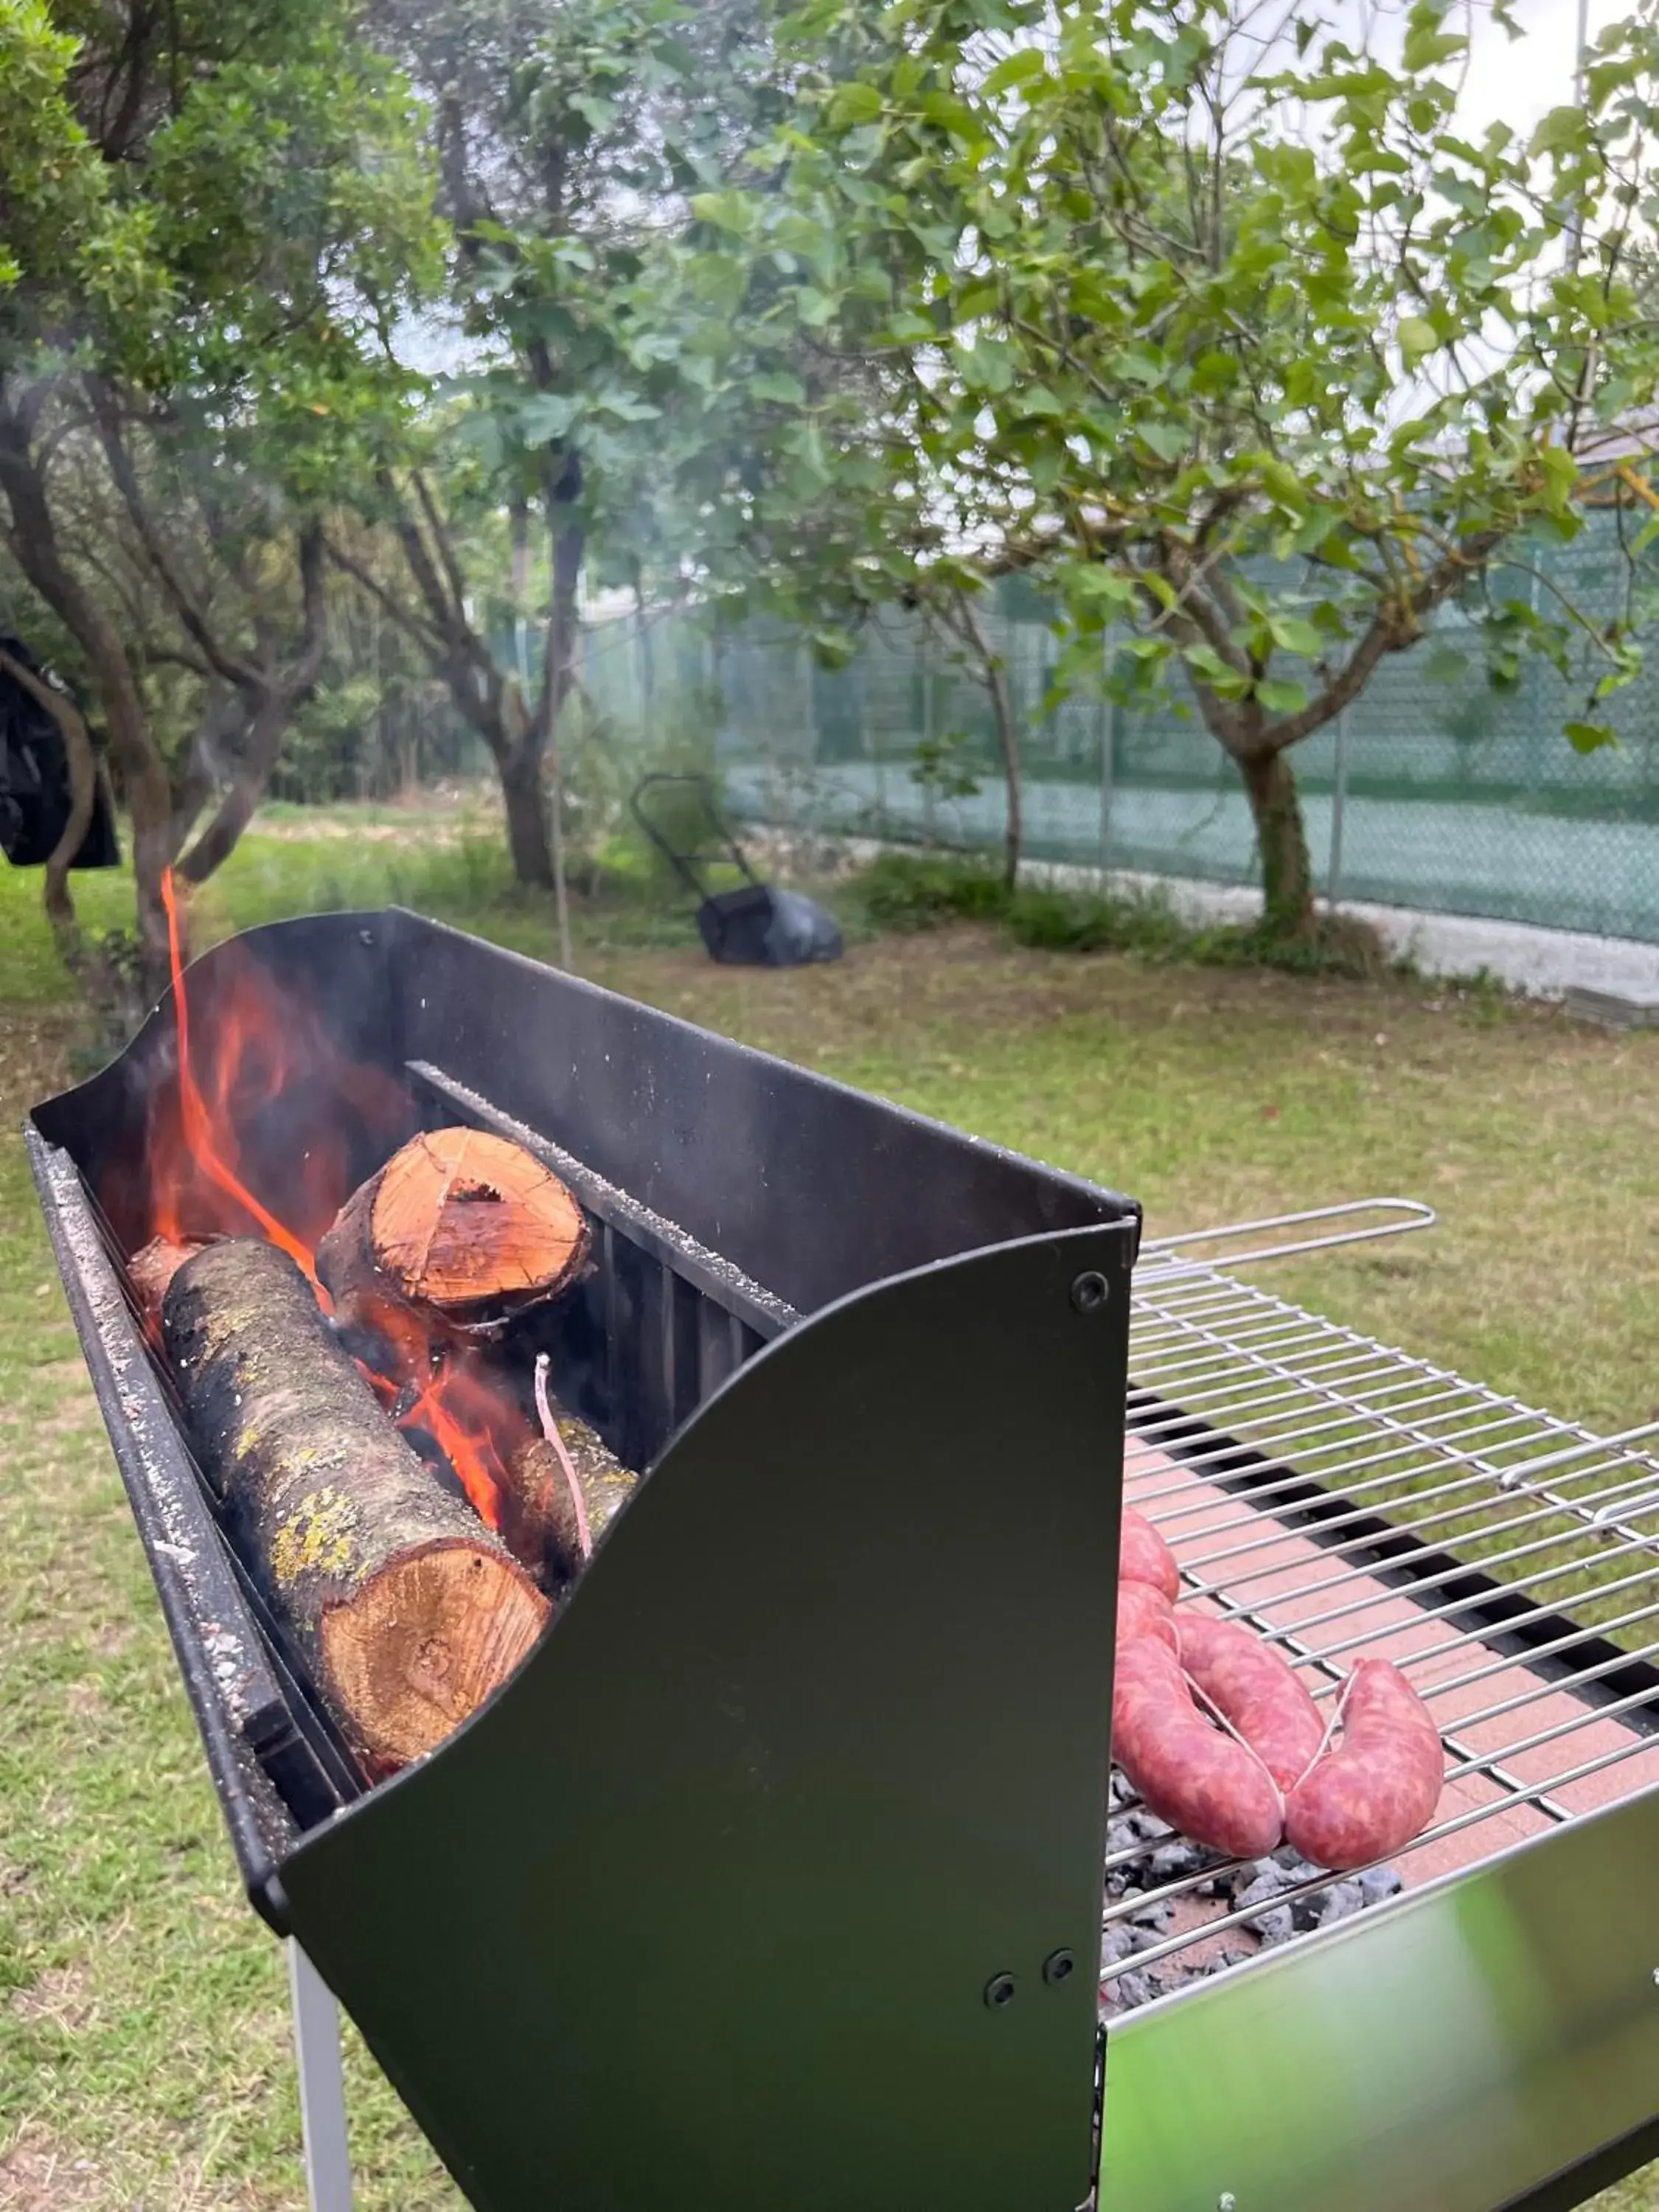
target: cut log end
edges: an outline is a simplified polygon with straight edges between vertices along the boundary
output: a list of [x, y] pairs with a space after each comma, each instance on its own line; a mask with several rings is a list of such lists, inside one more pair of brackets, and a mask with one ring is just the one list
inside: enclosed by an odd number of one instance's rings
[[143, 1319], [152, 1332], [158, 1332], [162, 1306], [175, 1273], [204, 1246], [198, 1240], [177, 1242], [158, 1236], [131, 1256], [127, 1264], [127, 1272]]
[[476, 1129], [452, 1128], [427, 1133], [405, 1146], [384, 1170], [373, 1206], [370, 1231], [376, 1264], [406, 1299], [448, 1309], [546, 1296], [568, 1278], [584, 1254], [587, 1233], [580, 1207], [562, 1182], [519, 1146]]
[[463, 1543], [447, 1543], [394, 1559], [369, 1578], [355, 1596], [326, 1610], [320, 1625], [320, 1641], [328, 1674], [354, 1717], [363, 1753], [380, 1767], [398, 1767], [434, 1749], [509, 1677], [538, 1638], [548, 1615], [547, 1603], [517, 1568], [493, 1552]]

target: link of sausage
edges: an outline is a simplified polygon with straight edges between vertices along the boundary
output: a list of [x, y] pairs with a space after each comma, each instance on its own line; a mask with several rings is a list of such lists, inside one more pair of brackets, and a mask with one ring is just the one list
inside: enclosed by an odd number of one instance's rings
[[1179, 1572], [1172, 1551], [1150, 1522], [1133, 1507], [1125, 1505], [1121, 1513], [1120, 1582], [1139, 1582], [1152, 1585], [1173, 1604], [1180, 1591]]
[[1398, 1852], [1433, 1820], [1444, 1783], [1444, 1755], [1439, 1735], [1421, 1698], [1392, 1663], [1376, 1658], [1358, 1661], [1341, 1694], [1339, 1737], [1288, 1797], [1285, 1824], [1288, 1840], [1306, 1859], [1336, 1871], [1349, 1870]]
[[1116, 1640], [1119, 1646], [1142, 1636], [1152, 1636], [1173, 1653], [1178, 1653], [1176, 1616], [1174, 1608], [1161, 1592], [1145, 1582], [1126, 1580], [1120, 1583], [1117, 1595]]
[[1302, 1681], [1281, 1655], [1237, 1622], [1183, 1611], [1178, 1617], [1178, 1651], [1184, 1670], [1203, 1697], [1249, 1745], [1283, 1791], [1293, 1790], [1318, 1757], [1324, 1741], [1324, 1723], [1317, 1705]]
[[1198, 1711], [1177, 1657], [1154, 1635], [1141, 1635], [1118, 1645], [1115, 1660], [1113, 1727], [1113, 1754], [1149, 1809], [1194, 1844], [1244, 1859], [1261, 1857], [1276, 1847], [1283, 1832], [1284, 1805], [1280, 1792], [1265, 1766], [1248, 1747], [1217, 1729]]

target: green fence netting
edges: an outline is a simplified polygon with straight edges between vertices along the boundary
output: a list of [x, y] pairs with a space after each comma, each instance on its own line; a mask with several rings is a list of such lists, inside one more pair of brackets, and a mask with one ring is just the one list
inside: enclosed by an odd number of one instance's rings
[[[1586, 757], [1571, 750], [1561, 726], [1583, 711], [1583, 691], [1537, 660], [1509, 691], [1492, 688], [1467, 614], [1449, 608], [1421, 645], [1389, 659], [1343, 720], [1293, 752], [1319, 889], [1333, 896], [1659, 941], [1659, 666], [1608, 702], [1620, 744]], [[994, 847], [1004, 837], [1006, 799], [985, 692], [908, 617], [892, 612], [872, 622], [850, 667], [826, 672], [798, 635], [763, 625], [711, 636], [690, 618], [595, 627], [586, 636], [586, 679], [594, 697], [635, 728], [652, 720], [660, 738], [696, 702], [714, 719], [717, 758], [732, 808], [748, 818], [902, 842]], [[1050, 713], [1042, 706], [1059, 647], [1043, 602], [1016, 584], [987, 604], [985, 625], [1008, 671], [1019, 724], [1027, 853], [1033, 859], [1237, 884], [1259, 878], [1252, 827], [1236, 772], [1203, 728], [1174, 708], [1131, 714], [1099, 699], [1073, 698]], [[1596, 515], [1572, 546], [1551, 548], [1494, 581], [1500, 594], [1547, 594], [1553, 582], [1592, 613], [1612, 611], [1625, 586], [1613, 517]], [[945, 783], [917, 769], [943, 750]]]

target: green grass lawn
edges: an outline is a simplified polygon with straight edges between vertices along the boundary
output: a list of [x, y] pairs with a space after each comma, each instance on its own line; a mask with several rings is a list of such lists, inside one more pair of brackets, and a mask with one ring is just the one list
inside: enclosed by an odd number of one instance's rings
[[[783, 975], [714, 970], [693, 947], [688, 920], [617, 902], [579, 915], [580, 966], [600, 981], [1139, 1195], [1157, 1231], [1386, 1191], [1427, 1198], [1443, 1215], [1431, 1235], [1272, 1272], [1273, 1285], [1349, 1323], [1607, 1429], [1650, 1418], [1659, 1409], [1659, 1036], [1618, 1038], [1571, 1026], [1559, 1013], [1398, 981], [1370, 986], [1028, 951], [982, 928], [854, 943], [841, 966]], [[295, 2208], [302, 2203], [280, 1953], [241, 1902], [195, 1735], [53, 1272], [15, 1131], [26, 1105], [67, 1079], [81, 1033], [37, 909], [38, 876], [0, 876], [0, 2205], [35, 2208]], [[246, 840], [198, 907], [200, 938], [307, 908], [402, 900], [536, 954], [554, 944], [547, 904], [512, 896], [493, 849], [439, 815], [340, 809], [322, 823], [283, 809]], [[362, 2051], [352, 2049], [350, 2095], [361, 2203], [402, 2212], [458, 2203]], [[125, 920], [131, 888], [118, 876], [77, 886], [89, 927]], [[1659, 2172], [1603, 2200], [1606, 2212], [1659, 2207]]]

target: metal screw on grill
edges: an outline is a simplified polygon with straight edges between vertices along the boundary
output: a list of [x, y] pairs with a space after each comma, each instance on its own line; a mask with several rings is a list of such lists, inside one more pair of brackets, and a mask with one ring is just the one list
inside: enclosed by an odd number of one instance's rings
[[1012, 1973], [1003, 1972], [996, 1975], [988, 1983], [984, 1994], [986, 2005], [993, 2009], [1003, 2009], [1012, 2002], [1017, 1991], [1016, 1978]]
[[1109, 1285], [1106, 1276], [1094, 1270], [1079, 1274], [1071, 1286], [1071, 1303], [1079, 1313], [1086, 1315], [1099, 1311], [1107, 1304], [1109, 1296]]
[[1054, 1952], [1045, 1960], [1042, 1969], [1043, 1979], [1049, 1986], [1058, 1986], [1069, 1978], [1075, 1968], [1076, 1962], [1074, 1954], [1070, 1949], [1061, 1948]]

